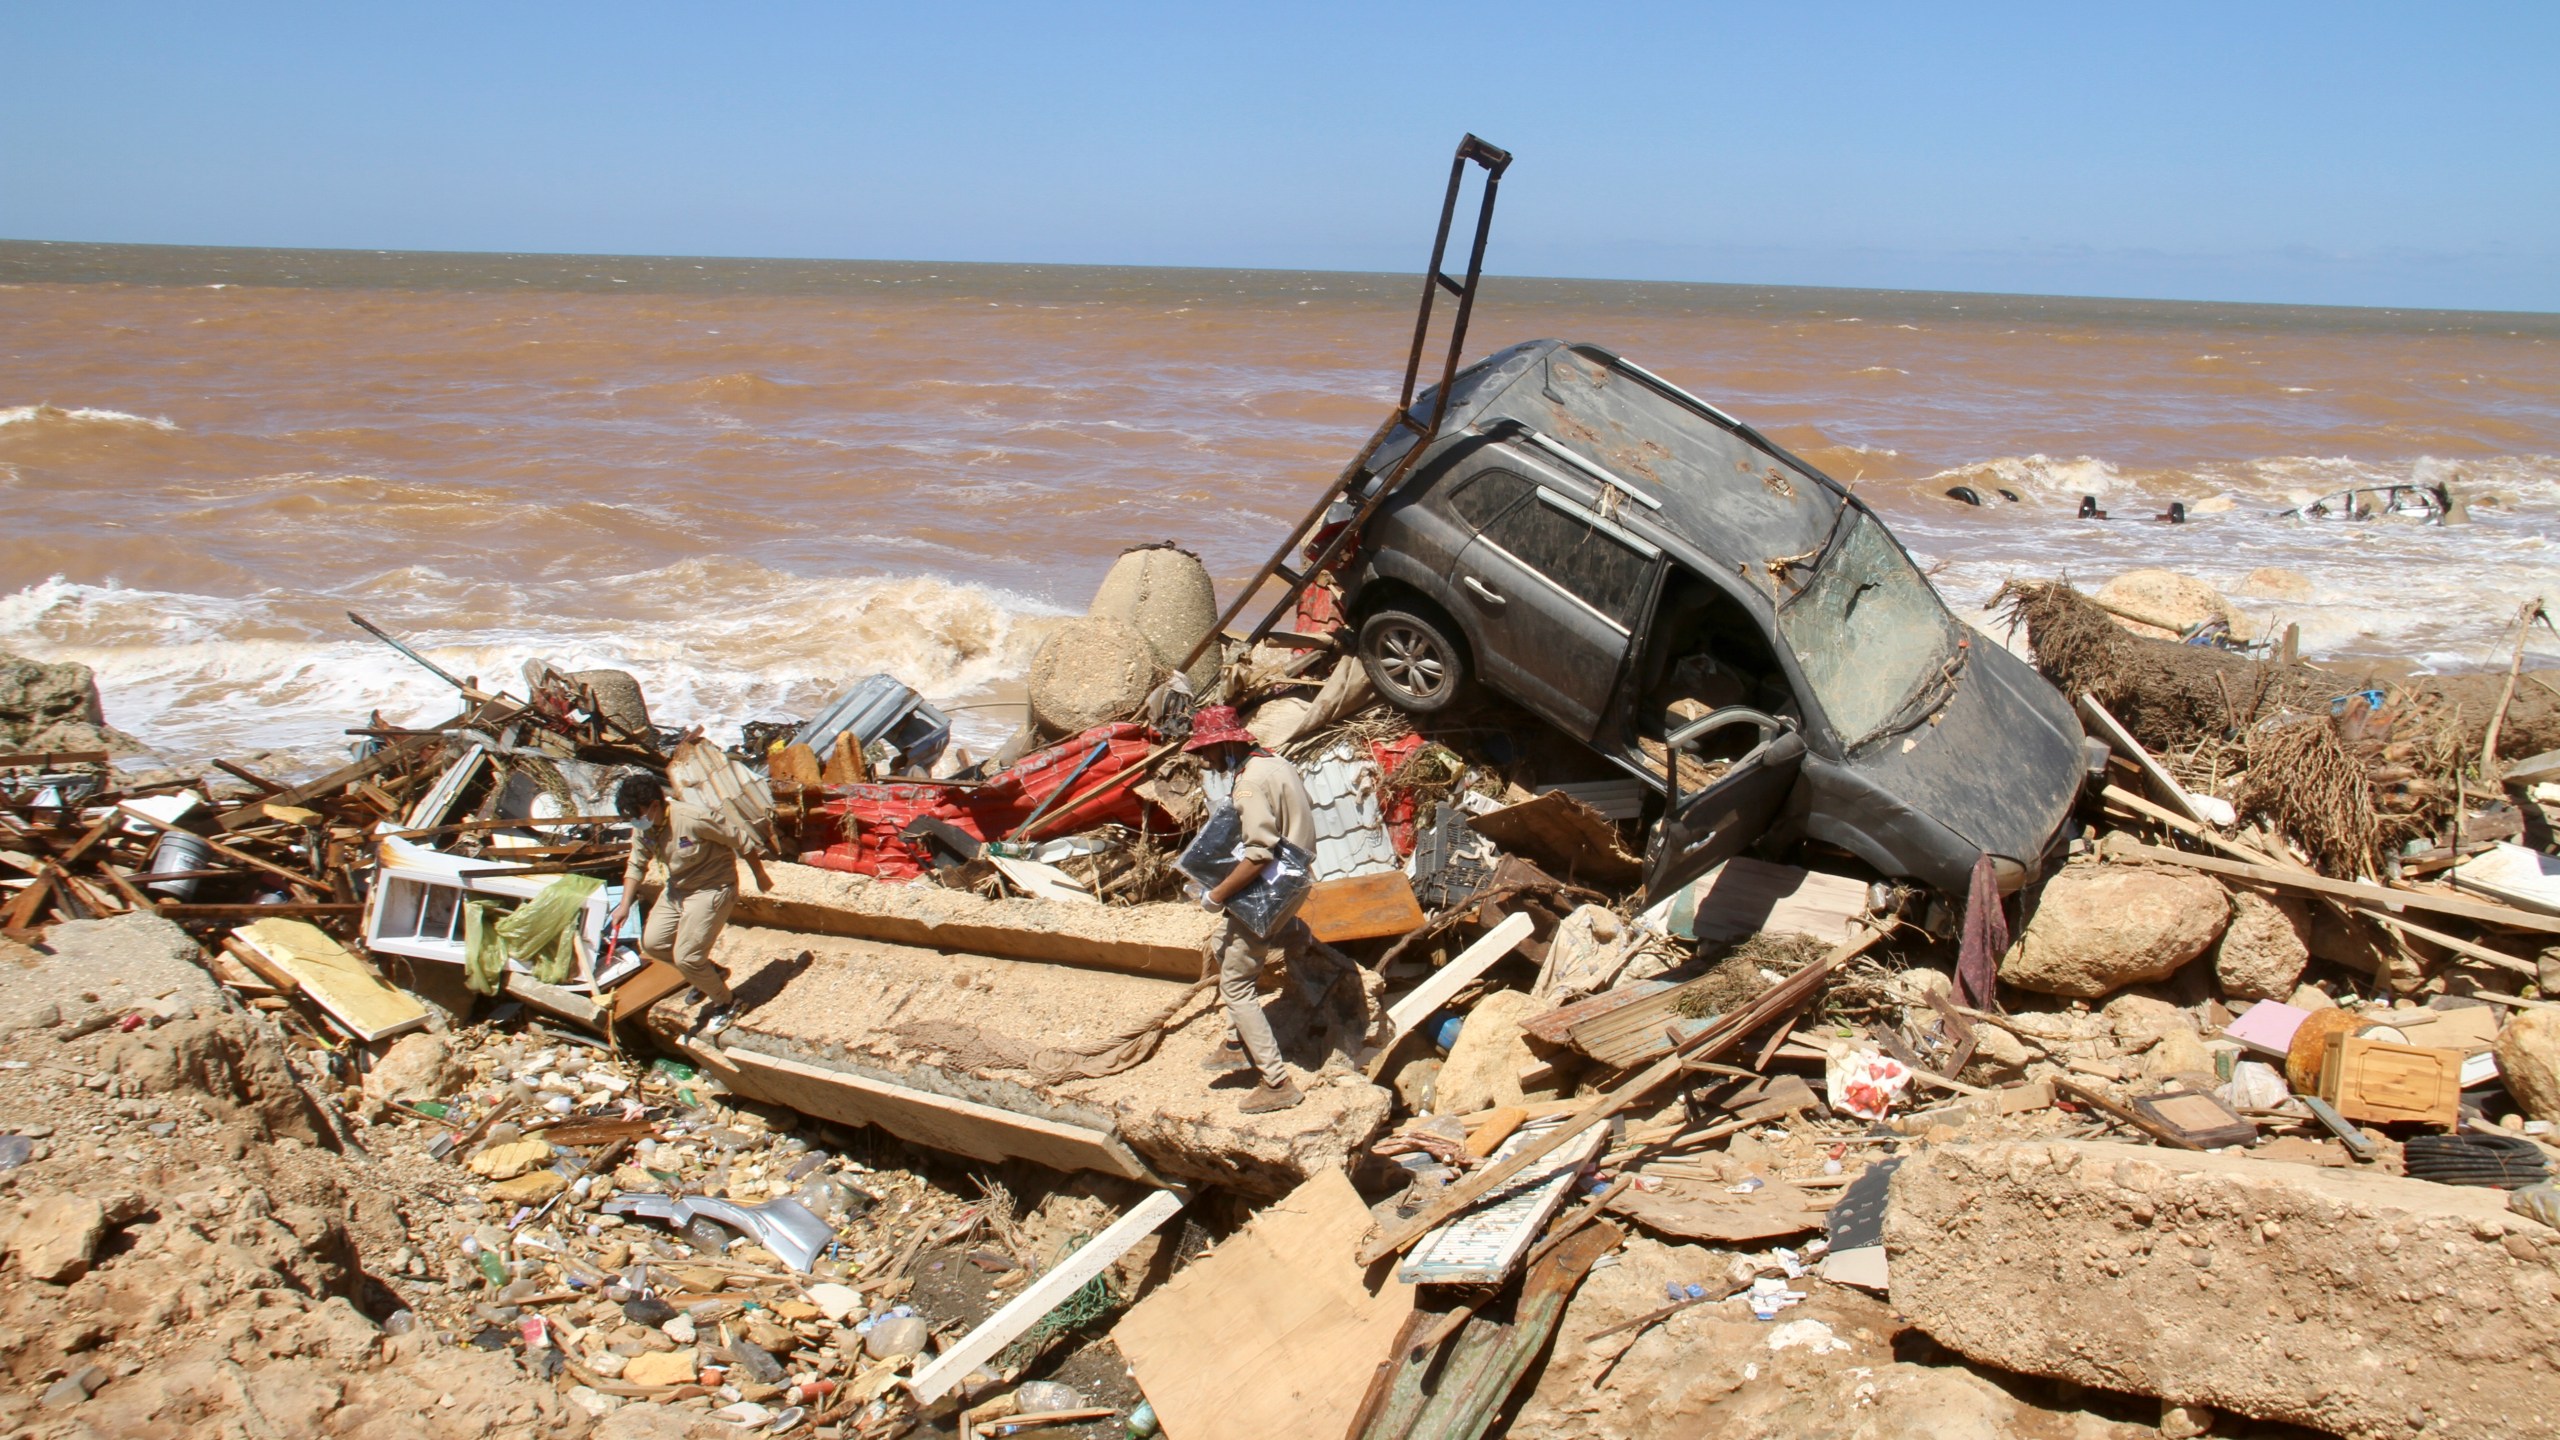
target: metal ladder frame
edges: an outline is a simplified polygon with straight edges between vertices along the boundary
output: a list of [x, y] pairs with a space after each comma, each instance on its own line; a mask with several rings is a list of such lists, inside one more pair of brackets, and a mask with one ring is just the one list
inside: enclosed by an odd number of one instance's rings
[[[1215, 625], [1175, 669], [1186, 672], [1211, 645], [1220, 643], [1235, 620], [1274, 575], [1287, 581], [1287, 589], [1242, 639], [1247, 650], [1270, 633], [1304, 592], [1397, 489], [1437, 435], [1445, 414], [1477, 293], [1500, 179], [1513, 156], [1469, 133], [1460, 142], [1453, 158], [1396, 410], [1383, 422], [1275, 553], [1249, 580]], [[1413, 431], [1415, 439], [1395, 466], [1377, 479], [1374, 490], [1353, 515], [1299, 570], [1287, 563], [1337, 502], [1352, 496], [1369, 461], [1401, 428]], [[1485, 170], [1482, 193], [1463, 281], [1451, 277], [1443, 267], [1466, 169], [1471, 162]], [[1443, 363], [1428, 417], [1416, 416], [1413, 406], [1438, 293], [1444, 289], [1456, 297]]]

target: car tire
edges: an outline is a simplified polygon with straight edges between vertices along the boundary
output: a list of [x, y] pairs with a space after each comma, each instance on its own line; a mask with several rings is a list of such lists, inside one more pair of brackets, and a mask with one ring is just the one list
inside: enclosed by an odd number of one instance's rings
[[1374, 686], [1388, 702], [1410, 713], [1431, 714], [1446, 710], [1458, 700], [1468, 680], [1464, 649], [1455, 636], [1455, 627], [1439, 616], [1399, 607], [1388, 607], [1370, 615], [1361, 626], [1357, 642], [1358, 655]]

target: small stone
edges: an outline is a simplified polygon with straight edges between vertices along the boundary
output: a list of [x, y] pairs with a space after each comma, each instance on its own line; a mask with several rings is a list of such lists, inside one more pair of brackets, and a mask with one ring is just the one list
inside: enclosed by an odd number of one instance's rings
[[665, 1324], [677, 1314], [673, 1307], [663, 1300], [653, 1295], [643, 1295], [627, 1301], [621, 1308], [626, 1321], [639, 1326], [657, 1326]]
[[501, 1181], [515, 1178], [538, 1166], [549, 1163], [552, 1153], [551, 1146], [542, 1140], [520, 1140], [507, 1143], [487, 1145], [469, 1161], [468, 1167], [473, 1173], [488, 1179]]
[[930, 1332], [923, 1318], [908, 1316], [892, 1316], [878, 1321], [864, 1338], [865, 1351], [875, 1361], [922, 1352]]
[[674, 1316], [662, 1324], [660, 1328], [670, 1339], [681, 1345], [694, 1344], [699, 1336], [696, 1322], [690, 1314]]
[[769, 1351], [751, 1340], [740, 1338], [732, 1341], [728, 1347], [734, 1366], [751, 1378], [765, 1385], [776, 1385], [783, 1379], [784, 1368]]
[[679, 1350], [665, 1353], [651, 1352], [632, 1357], [625, 1366], [621, 1378], [626, 1383], [639, 1386], [663, 1386], [689, 1384], [697, 1377], [694, 1356], [688, 1351]]
[[106, 1383], [108, 1377], [103, 1369], [96, 1365], [86, 1365], [68, 1374], [48, 1388], [40, 1401], [47, 1408], [67, 1408], [84, 1402]]
[[553, 1170], [536, 1170], [489, 1186], [487, 1193], [490, 1198], [516, 1205], [538, 1205], [559, 1194], [568, 1187], [568, 1180]]
[[608, 1348], [590, 1355], [586, 1362], [586, 1367], [601, 1378], [612, 1379], [621, 1377], [630, 1362], [630, 1357], [614, 1351]]
[[842, 1323], [848, 1315], [863, 1308], [863, 1296], [851, 1287], [832, 1283], [822, 1283], [809, 1286], [806, 1293], [809, 1299], [830, 1322]]

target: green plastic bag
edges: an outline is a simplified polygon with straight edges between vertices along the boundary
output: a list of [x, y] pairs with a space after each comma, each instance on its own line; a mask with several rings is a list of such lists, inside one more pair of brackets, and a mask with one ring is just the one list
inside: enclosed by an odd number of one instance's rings
[[537, 981], [556, 985], [567, 979], [575, 968], [576, 921], [587, 901], [604, 883], [593, 876], [558, 877], [533, 899], [492, 921], [493, 901], [470, 901], [466, 908], [466, 984], [480, 994], [498, 994], [505, 962], [528, 962]]

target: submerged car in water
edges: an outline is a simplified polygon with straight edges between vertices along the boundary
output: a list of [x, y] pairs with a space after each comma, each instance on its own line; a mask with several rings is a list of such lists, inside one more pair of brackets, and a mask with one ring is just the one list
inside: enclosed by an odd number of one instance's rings
[[[2028, 665], [1957, 620], [1879, 517], [1846, 488], [1709, 404], [1601, 347], [1547, 340], [1511, 347], [1458, 373], [1438, 433], [1365, 528], [1340, 572], [1360, 658], [1378, 689], [1399, 708], [1425, 714], [1445, 710], [1476, 682], [1535, 713], [1662, 794], [1663, 810], [1646, 858], [1646, 892], [1658, 898], [1748, 847], [1773, 855], [1807, 842], [1846, 851], [1878, 871], [1961, 896], [1983, 855], [2013, 891], [2054, 855], [2090, 762], [2073, 708]], [[1369, 475], [1393, 474], [1410, 439], [1371, 455]]]

